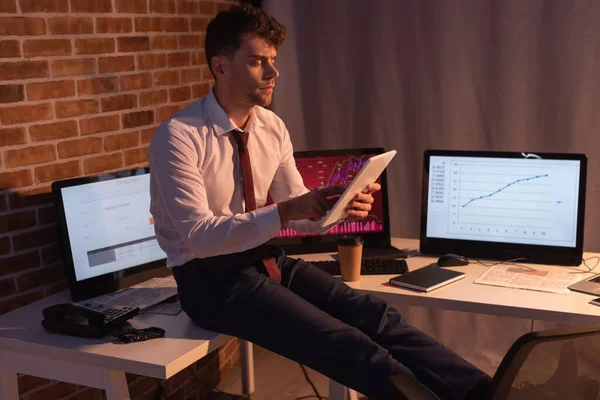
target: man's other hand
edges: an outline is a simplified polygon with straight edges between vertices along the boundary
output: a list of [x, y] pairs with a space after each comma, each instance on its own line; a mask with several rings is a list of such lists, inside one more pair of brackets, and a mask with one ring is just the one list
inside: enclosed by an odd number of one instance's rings
[[377, 191], [381, 190], [381, 185], [378, 183], [374, 183], [367, 186], [363, 191], [359, 193], [349, 202], [347, 207], [345, 210], [348, 215], [343, 221], [350, 221], [348, 222], [361, 220], [367, 217], [372, 207], [374, 200], [372, 194]]
[[345, 191], [344, 187], [331, 186], [333, 187], [328, 187], [315, 189], [305, 194], [292, 199], [277, 204], [282, 226], [285, 226], [286, 221], [308, 219], [312, 221], [317, 221], [326, 215], [327, 211], [331, 209], [341, 194]]

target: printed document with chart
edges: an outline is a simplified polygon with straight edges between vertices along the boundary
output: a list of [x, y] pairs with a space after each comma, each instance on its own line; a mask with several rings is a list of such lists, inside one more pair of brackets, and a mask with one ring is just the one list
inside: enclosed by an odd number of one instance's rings
[[591, 273], [582, 273], [573, 270], [557, 271], [549, 271], [532, 267], [512, 265], [501, 265], [492, 266], [478, 278], [473, 283], [496, 286], [517, 288], [522, 289], [565, 294], [569, 293], [568, 286], [580, 280], [592, 275]]

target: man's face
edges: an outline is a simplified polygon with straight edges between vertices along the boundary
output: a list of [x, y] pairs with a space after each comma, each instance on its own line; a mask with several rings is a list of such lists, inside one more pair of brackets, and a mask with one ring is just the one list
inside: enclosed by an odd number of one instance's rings
[[271, 104], [275, 78], [279, 77], [279, 73], [275, 67], [276, 49], [260, 37], [250, 37], [246, 36], [242, 41], [240, 47], [231, 60], [227, 83], [234, 95], [242, 104], [265, 106]]

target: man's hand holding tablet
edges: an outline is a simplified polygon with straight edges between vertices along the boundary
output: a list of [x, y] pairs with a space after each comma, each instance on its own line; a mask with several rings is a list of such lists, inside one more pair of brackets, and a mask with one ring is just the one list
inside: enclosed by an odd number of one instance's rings
[[368, 159], [352, 181], [346, 188], [330, 211], [319, 222], [321, 227], [331, 226], [350, 216], [350, 220], [359, 220], [365, 217], [370, 209], [372, 201], [372, 193], [381, 189], [381, 186], [375, 182], [397, 153], [394, 149], [385, 153], [374, 156]]
[[372, 194], [377, 191], [381, 190], [381, 185], [378, 183], [372, 183], [367, 186], [364, 190], [356, 195], [350, 202], [345, 210], [348, 216], [342, 220], [349, 222], [362, 220], [367, 217], [372, 207], [372, 204], [374, 200]]
[[367, 216], [373, 202], [372, 193], [381, 189], [381, 185], [375, 182], [395, 155], [397, 151], [393, 150], [372, 157], [367, 160], [350, 184], [346, 188], [340, 187], [327, 187], [315, 189], [296, 198], [286, 201], [277, 204], [282, 226], [286, 226], [286, 222], [291, 220], [308, 219], [312, 221], [319, 221], [319, 225], [323, 228], [334, 225], [344, 219], [351, 221], [361, 220]]

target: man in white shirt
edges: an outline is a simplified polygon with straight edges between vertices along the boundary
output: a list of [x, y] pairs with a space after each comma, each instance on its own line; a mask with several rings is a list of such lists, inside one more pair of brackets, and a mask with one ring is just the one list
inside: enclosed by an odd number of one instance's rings
[[[149, 147], [149, 161], [151, 169], [151, 211], [154, 217], [156, 236], [177, 281], [182, 308], [197, 323], [205, 328], [245, 339], [313, 368], [341, 383], [374, 398], [393, 399], [389, 377], [400, 373], [414, 376], [443, 399], [463, 399], [471, 392], [470, 398], [487, 383], [489, 377], [435, 340], [405, 323], [394, 308], [373, 296], [359, 294], [339, 280], [306, 262], [286, 257], [282, 249], [262, 245], [277, 235], [283, 226], [302, 231], [322, 232], [317, 223], [332, 206], [335, 196], [342, 193], [343, 188], [306, 189], [295, 165], [290, 136], [283, 122], [272, 112], [262, 107], [270, 105], [275, 81], [279, 74], [274, 64], [277, 49], [284, 39], [286, 29], [260, 9], [245, 5], [218, 14], [207, 26], [205, 50], [209, 66], [215, 78], [215, 87], [209, 94], [174, 115], [157, 129]], [[361, 219], [367, 216], [373, 201], [372, 193], [380, 189], [379, 184], [371, 184], [348, 204], [349, 219]], [[275, 204], [265, 206], [269, 193]]]

